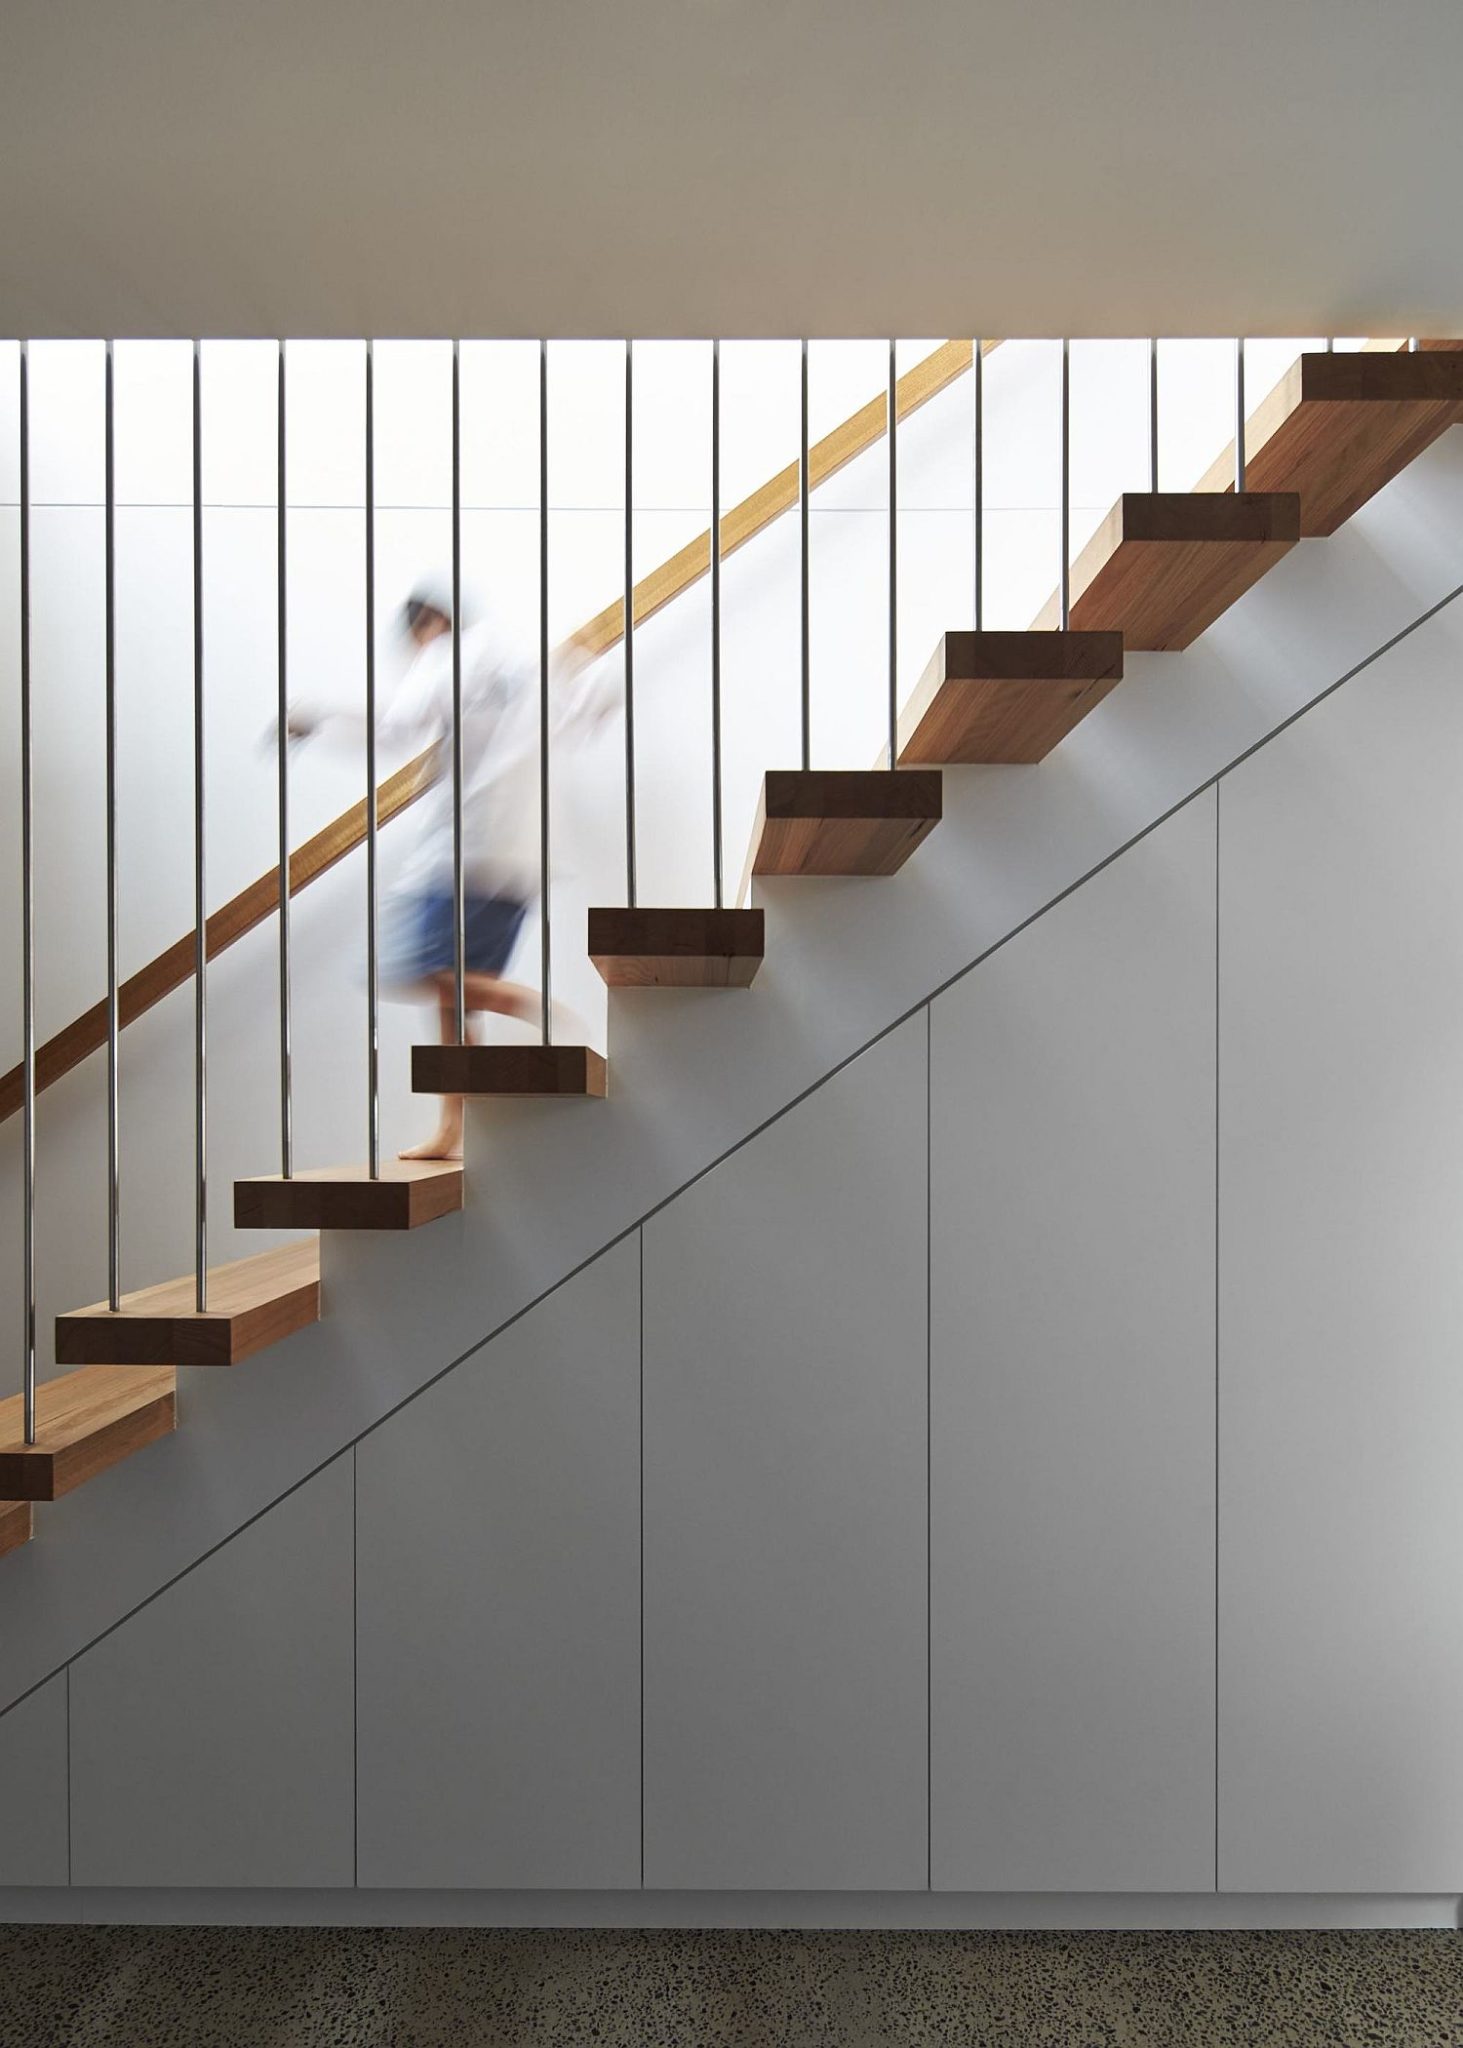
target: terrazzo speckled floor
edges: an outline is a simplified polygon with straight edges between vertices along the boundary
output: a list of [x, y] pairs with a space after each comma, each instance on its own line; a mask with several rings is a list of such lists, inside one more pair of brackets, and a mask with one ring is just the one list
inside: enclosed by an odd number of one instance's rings
[[0, 1928], [0, 2041], [8, 2048], [175, 2048], [582, 2048], [991, 2048], [1458, 2048], [1463, 2042], [1463, 1934], [1444, 1932], [1249, 1933], [1010, 1933], [538, 1932], [111, 1928]]

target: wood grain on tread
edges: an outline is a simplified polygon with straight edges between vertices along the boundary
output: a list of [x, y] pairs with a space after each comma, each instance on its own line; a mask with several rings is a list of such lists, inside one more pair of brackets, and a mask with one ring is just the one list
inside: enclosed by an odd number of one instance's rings
[[190, 1275], [125, 1295], [117, 1312], [101, 1303], [57, 1317], [56, 1354], [60, 1363], [230, 1366], [320, 1319], [319, 1241], [310, 1238], [208, 1270], [208, 1307], [201, 1315], [195, 1308], [194, 1276]]
[[414, 1092], [476, 1096], [529, 1096], [604, 1097], [608, 1089], [606, 1060], [594, 1049], [580, 1045], [417, 1045], [412, 1052], [412, 1085]]
[[234, 1182], [234, 1223], [239, 1228], [410, 1230], [463, 1207], [463, 1171], [459, 1162], [419, 1161], [383, 1161], [379, 1176], [373, 1179], [366, 1168], [310, 1169], [290, 1176], [257, 1176]]
[[[798, 464], [794, 462], [721, 517], [719, 550], [725, 559], [799, 503]], [[632, 602], [636, 625], [648, 620], [710, 572], [709, 528], [635, 584]], [[363, 798], [289, 855], [289, 889], [292, 898], [364, 842], [366, 805]], [[810, 488], [822, 484], [884, 437], [887, 401], [880, 395], [809, 449]], [[125, 1027], [193, 975], [195, 938], [191, 931], [123, 983], [119, 994], [120, 1022]], [[205, 951], [210, 961], [275, 912], [278, 906], [279, 869], [268, 871], [205, 920]], [[972, 367], [975, 349], [969, 340], [948, 340], [897, 380], [897, 417], [909, 417]], [[106, 1004], [101, 1001], [36, 1049], [36, 1085], [39, 1093], [106, 1042]], [[378, 823], [388, 824], [428, 788], [435, 776], [436, 752], [429, 748], [378, 786]], [[593, 660], [623, 639], [624, 604], [618, 599], [590, 620], [557, 651], [555, 659]], [[0, 1077], [0, 1122], [18, 1111], [22, 1101], [22, 1071], [18, 1065]], [[982, 342], [983, 355], [1001, 345], [994, 339]]]
[[41, 1384], [37, 1390], [37, 1444], [29, 1446], [24, 1443], [22, 1397], [18, 1394], [0, 1403], [0, 1492], [19, 1501], [55, 1500], [176, 1427], [175, 1376], [171, 1368], [119, 1368], [103, 1365], [89, 1365]]
[[1124, 638], [1117, 632], [1059, 632], [956, 631], [943, 635], [921, 679], [899, 716], [899, 758], [902, 763], [1033, 763], [1039, 761], [1122, 679]]
[[[1333, 532], [1463, 415], [1463, 352], [1438, 348], [1399, 353], [1304, 353], [1246, 423], [1246, 485], [1255, 491], [1294, 491], [1301, 497], [1301, 535], [1321, 538]], [[1200, 480], [1199, 491], [1221, 492], [1233, 490], [1233, 445]]]
[[589, 957], [607, 983], [614, 986], [749, 987], [764, 957], [765, 935], [763, 910], [690, 907], [635, 907], [591, 908], [588, 918]]
[[892, 875], [901, 867], [939, 821], [942, 814], [942, 781], [937, 769], [882, 771], [773, 770], [766, 773], [755, 819], [749, 865], [749, 875], [856, 876]]
[[[1300, 536], [1300, 504], [1296, 494], [1246, 492], [1241, 495], [1209, 493], [1125, 493], [1078, 557], [1071, 571], [1070, 623], [1074, 629], [1120, 631], [1129, 650], [1177, 650], [1187, 647], [1290, 550]], [[1053, 626], [1060, 612], [1055, 594], [1036, 623], [1037, 629]]]
[[33, 1532], [33, 1513], [30, 1501], [0, 1501], [0, 1557], [30, 1540]]

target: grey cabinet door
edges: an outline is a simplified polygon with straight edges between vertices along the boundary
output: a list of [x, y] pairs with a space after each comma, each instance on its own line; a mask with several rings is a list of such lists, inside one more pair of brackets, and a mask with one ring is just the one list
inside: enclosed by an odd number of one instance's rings
[[1223, 1889], [1425, 1892], [1463, 1889], [1463, 1482], [1463, 694], [1463, 609], [1455, 603], [1224, 780], [1221, 797], [1220, 1882]]
[[74, 1884], [251, 1887], [350, 1886], [353, 1875], [352, 1714], [352, 1459], [347, 1451], [78, 1658], [71, 1668], [71, 1769]]
[[51, 1677], [0, 1718], [0, 1886], [59, 1886], [68, 1883], [67, 1674], [63, 1671]]
[[936, 1000], [932, 1014], [931, 1307], [932, 1327], [932, 1877], [936, 1888], [1014, 1891], [1184, 1890], [1213, 1886], [1215, 814], [1211, 795], [1186, 808]]
[[377, 1887], [636, 1887], [640, 1882], [639, 1405], [639, 1241], [633, 1236], [612, 1248], [362, 1441], [358, 1450], [359, 1882]]
[[900, 1888], [926, 1884], [926, 1026], [923, 1014], [893, 1032], [676, 1199], [645, 1225], [645, 1882], [649, 1887]]

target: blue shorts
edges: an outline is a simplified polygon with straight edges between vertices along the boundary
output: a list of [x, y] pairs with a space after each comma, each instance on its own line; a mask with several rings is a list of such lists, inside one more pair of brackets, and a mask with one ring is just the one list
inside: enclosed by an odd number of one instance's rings
[[[401, 986], [422, 983], [455, 968], [454, 898], [450, 892], [400, 897], [383, 920], [380, 971], [382, 982]], [[526, 914], [526, 906], [517, 900], [469, 895], [464, 900], [464, 963], [466, 971], [501, 977], [511, 960]]]

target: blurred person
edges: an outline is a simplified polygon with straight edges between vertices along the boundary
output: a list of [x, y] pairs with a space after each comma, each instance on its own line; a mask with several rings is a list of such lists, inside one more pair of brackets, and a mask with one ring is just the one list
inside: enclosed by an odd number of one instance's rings
[[[473, 619], [464, 596], [461, 638], [462, 715], [463, 973], [467, 1043], [480, 1042], [473, 1018], [489, 1011], [533, 1022], [542, 1009], [540, 992], [505, 978], [523, 927], [540, 891], [539, 774], [540, 701], [538, 665], [515, 656], [489, 618]], [[454, 878], [452, 582], [434, 575], [415, 582], [398, 615], [412, 655], [405, 677], [376, 715], [378, 742], [409, 748], [435, 747], [428, 787], [415, 806], [416, 842], [382, 907], [379, 970], [382, 985], [412, 996], [436, 995], [443, 1043], [456, 1043]], [[592, 652], [577, 637], [552, 662], [549, 679], [551, 732], [556, 735], [596, 725], [617, 702], [618, 672], [594, 665]], [[463, 1099], [442, 1097], [438, 1125], [431, 1138], [400, 1153], [403, 1160], [460, 1159], [463, 1147]], [[363, 733], [364, 712], [290, 705], [287, 730], [294, 739], [342, 725]]]

